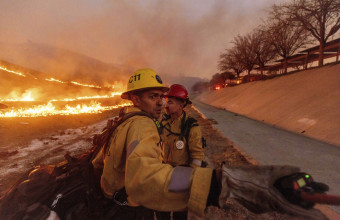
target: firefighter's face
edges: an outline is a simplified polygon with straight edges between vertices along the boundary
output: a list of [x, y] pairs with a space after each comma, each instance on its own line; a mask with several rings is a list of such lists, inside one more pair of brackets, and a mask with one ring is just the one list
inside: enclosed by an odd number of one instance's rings
[[184, 103], [177, 99], [172, 97], [167, 97], [166, 100], [166, 104], [165, 109], [167, 114], [169, 115], [176, 114], [181, 115], [184, 107]]
[[157, 119], [159, 118], [162, 112], [162, 106], [163, 100], [162, 102], [164, 92], [162, 90], [158, 89], [149, 89], [151, 90], [147, 90], [139, 95], [136, 99], [136, 103], [134, 103], [136, 107], [138, 107], [142, 110], [146, 112], [152, 116]]

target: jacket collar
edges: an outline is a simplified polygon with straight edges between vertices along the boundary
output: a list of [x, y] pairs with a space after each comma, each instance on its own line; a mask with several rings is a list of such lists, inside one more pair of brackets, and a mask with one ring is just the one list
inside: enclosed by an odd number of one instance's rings
[[139, 108], [134, 106], [129, 106], [125, 107], [123, 111], [124, 111], [124, 113], [136, 112], [137, 111], [143, 111]]
[[176, 118], [173, 122], [170, 117], [170, 124], [177, 124], [177, 123], [181, 124], [182, 119], [184, 116], [184, 111], [183, 111], [180, 117]]
[[[139, 112], [143, 111], [139, 108], [134, 106], [127, 106], [123, 108], [122, 108], [119, 114], [119, 116], [122, 116], [128, 113], [135, 112]], [[158, 120], [154, 118], [149, 114], [148, 114], [153, 120]]]

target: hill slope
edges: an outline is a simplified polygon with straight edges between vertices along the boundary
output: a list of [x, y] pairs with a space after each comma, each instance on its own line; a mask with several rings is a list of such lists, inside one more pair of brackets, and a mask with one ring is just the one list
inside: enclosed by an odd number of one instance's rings
[[88, 56], [65, 49], [29, 41], [21, 44], [9, 44], [0, 42], [0, 58], [9, 62], [46, 73], [51, 77], [66, 81], [75, 80], [81, 80], [85, 83], [95, 83], [103, 86], [107, 83], [112, 84], [113, 81], [127, 80], [129, 74], [132, 70], [125, 66], [109, 64]]
[[335, 144], [340, 146], [340, 64], [336, 64], [300, 72], [275, 78], [270, 80], [249, 83], [238, 86], [226, 88], [218, 91], [210, 91], [202, 94], [196, 98], [205, 103], [237, 113], [270, 124], [295, 132], [304, 134], [311, 137]]

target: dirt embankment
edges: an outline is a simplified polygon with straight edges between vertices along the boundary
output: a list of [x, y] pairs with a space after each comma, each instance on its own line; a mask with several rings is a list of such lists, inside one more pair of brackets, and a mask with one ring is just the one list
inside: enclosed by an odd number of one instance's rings
[[274, 79], [243, 84], [238, 86], [229, 87], [216, 91], [211, 91], [204, 93], [197, 97], [198, 100], [216, 107], [225, 109], [273, 125], [314, 138], [340, 146], [340, 64], [334, 64], [323, 67], [299, 72], [274, 78]]

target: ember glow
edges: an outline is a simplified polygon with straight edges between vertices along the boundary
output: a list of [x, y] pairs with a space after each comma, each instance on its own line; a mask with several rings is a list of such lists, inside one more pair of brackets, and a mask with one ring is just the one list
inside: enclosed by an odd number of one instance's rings
[[89, 105], [83, 104], [79, 104], [73, 107], [68, 105], [61, 109], [59, 109], [50, 102], [48, 104], [44, 105], [39, 105], [32, 108], [26, 108], [12, 109], [3, 113], [0, 110], [0, 118], [21, 117], [35, 117], [59, 115], [68, 115], [83, 114], [85, 113], [90, 114], [94, 114], [101, 113], [104, 111], [111, 110], [117, 108], [131, 105], [130, 103], [126, 103], [113, 106], [101, 106], [101, 104], [96, 102], [93, 102]]

